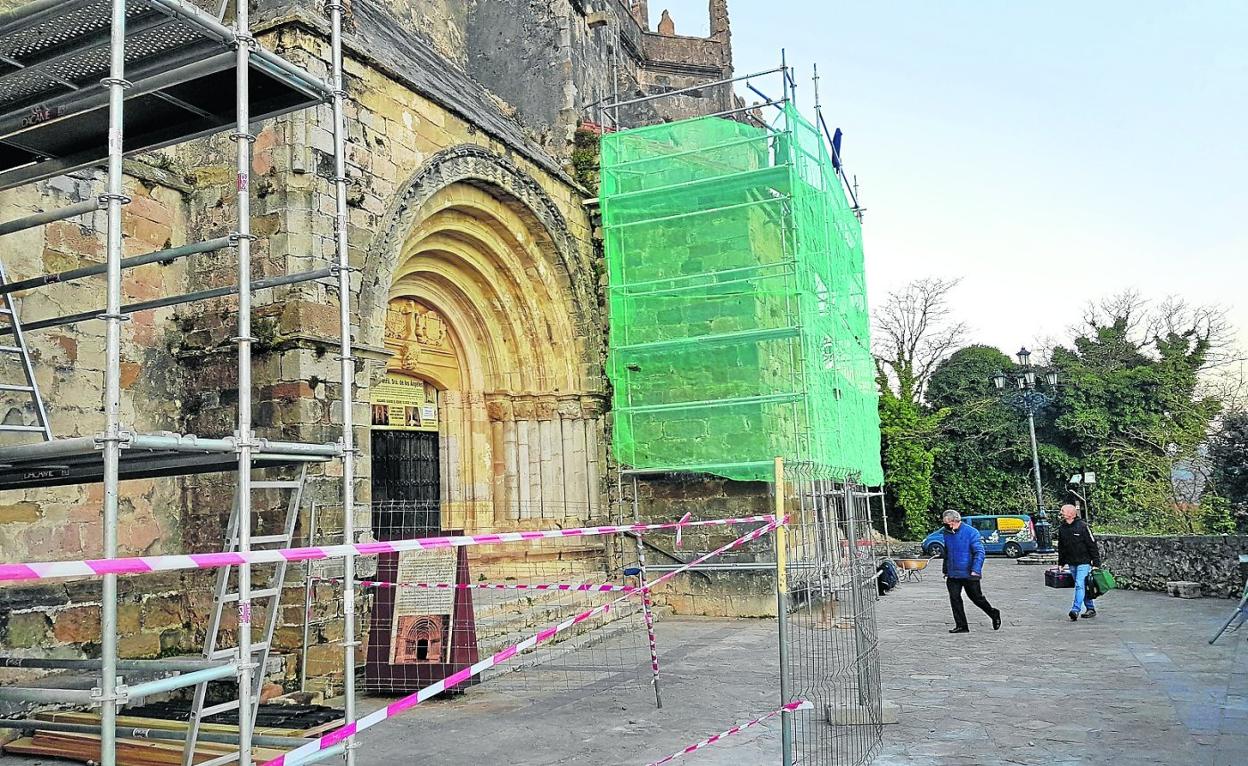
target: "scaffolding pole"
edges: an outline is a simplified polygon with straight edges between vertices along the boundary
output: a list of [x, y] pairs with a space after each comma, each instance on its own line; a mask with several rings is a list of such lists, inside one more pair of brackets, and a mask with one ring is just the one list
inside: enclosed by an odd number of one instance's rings
[[42, 212], [0, 224], [0, 236], [2, 236], [88, 213], [99, 209], [99, 201], [94, 199], [50, 211]]
[[[215, 298], [229, 296], [239, 292], [239, 288], [228, 286], [185, 294], [163, 297], [120, 307], [121, 314], [127, 315], [139, 312]], [[264, 289], [320, 279], [332, 276], [334, 269], [324, 268], [309, 271], [283, 275], [254, 281], [249, 288], [251, 293]], [[69, 315], [34, 321], [23, 326], [24, 330], [37, 330], [89, 321], [100, 317], [99, 311], [88, 311]], [[11, 331], [7, 328], [0, 330], [0, 336]]]
[[[777, 616], [781, 706], [788, 705], [790, 700], [788, 622], [789, 593], [788, 588], [787, 525], [784, 521], [785, 515], [785, 486], [783, 457], [775, 457], [774, 464], [775, 519], [778, 525], [774, 533], [775, 557], [775, 579], [777, 602]], [[791, 710], [781, 713], [782, 728], [781, 732], [782, 766], [794, 766], [794, 724]]]
[[[103, 455], [103, 556], [108, 559], [117, 557], [121, 433], [120, 418], [120, 340], [123, 317], [121, 313], [122, 207], [126, 200], [123, 193], [123, 136], [125, 91], [128, 85], [125, 79], [126, 0], [112, 0], [109, 77], [104, 80], [109, 92], [109, 115], [107, 192], [104, 196], [107, 207], [106, 332]], [[116, 750], [118, 615], [117, 574], [105, 574], [102, 581], [100, 698], [101, 706], [101, 766], [116, 766]]]
[[236, 143], [237, 167], [237, 223], [236, 240], [238, 283], [238, 422], [237, 426], [238, 464], [237, 490], [238, 514], [238, 550], [245, 560], [238, 567], [238, 684], [239, 766], [252, 766], [253, 689], [253, 666], [251, 604], [251, 568], [245, 558], [250, 553], [252, 520], [251, 497], [251, 479], [253, 443], [252, 417], [251, 312], [252, 303], [250, 201], [251, 146], [249, 88], [250, 58], [254, 41], [249, 32], [249, 2], [242, 1], [235, 4], [236, 102], [237, 123], [232, 138]]
[[95, 704], [97, 697], [94, 690], [35, 687], [0, 686], [0, 700], [16, 702], [39, 703], [53, 703], [81, 705], [90, 705]]
[[[190, 255], [209, 252], [228, 247], [230, 243], [227, 236], [203, 242], [184, 245], [124, 259], [121, 263], [121, 268], [126, 269], [153, 263], [168, 264]], [[0, 295], [66, 282], [107, 272], [107, 264], [94, 265], [31, 278], [0, 286]]]
[[[152, 673], [175, 671], [179, 672], [198, 670], [216, 667], [222, 664], [213, 660], [172, 658], [148, 660], [117, 660], [115, 664], [118, 670], [131, 670]], [[102, 668], [102, 659], [46, 658], [31, 658], [2, 656], [0, 660], [0, 667], [21, 668], [93, 670]]]
[[[645, 544], [641, 534], [634, 534], [636, 545], [643, 611], [651, 660], [652, 680], [657, 710], [663, 708], [660, 688], [658, 657], [651, 595], [649, 588], [649, 580], [645, 557]], [[635, 474], [632, 478], [632, 503], [634, 523], [640, 523], [639, 494], [638, 478]]]
[[[347, 207], [347, 186], [345, 152], [345, 84], [343, 60], [342, 27], [344, 7], [340, 0], [332, 0], [328, 6], [331, 17], [331, 75], [334, 153], [335, 233], [339, 298], [342, 443], [342, 465], [343, 543], [349, 545], [355, 542], [354, 493], [355, 455], [353, 425], [353, 393], [354, 371], [350, 317], [351, 271], [349, 261]], [[356, 722], [355, 673], [356, 629], [355, 624], [355, 592], [349, 587], [344, 590], [344, 716], [347, 727]], [[344, 580], [349, 584], [355, 582], [355, 559], [349, 554], [344, 560]], [[353, 737], [344, 742], [345, 766], [354, 766], [356, 743]]]

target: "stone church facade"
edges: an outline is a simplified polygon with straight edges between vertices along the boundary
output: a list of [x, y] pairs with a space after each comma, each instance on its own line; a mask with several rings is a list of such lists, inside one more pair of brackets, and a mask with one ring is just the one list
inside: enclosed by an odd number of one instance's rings
[[[603, 102], [720, 80], [733, 74], [727, 0], [710, 0], [711, 35], [703, 39], [652, 30], [646, 0], [350, 0], [347, 31], [349, 230], [357, 363], [354, 393], [362, 529], [371, 492], [369, 440], [373, 390], [389, 378], [417, 380], [427, 388], [438, 443], [442, 528], [481, 532], [556, 524], [569, 527], [605, 518], [610, 464], [605, 381], [605, 300], [591, 189], [572, 161], [576, 132], [604, 121]], [[123, 423], [136, 430], [230, 435], [236, 398], [233, 300], [224, 299], [136, 313], [122, 333]], [[261, 437], [333, 442], [341, 433], [336, 347], [338, 294], [328, 280], [260, 291], [255, 295], [257, 428]], [[328, 105], [259, 125], [252, 164], [255, 277], [315, 269], [333, 260], [332, 143]], [[125, 256], [225, 235], [233, 229], [233, 147], [220, 136], [128, 160]], [[119, 536], [122, 555], [219, 550], [234, 477], [218, 474], [125, 482]], [[86, 485], [0, 494], [0, 560], [88, 558], [101, 553], [100, 486]], [[92, 435], [102, 429], [103, 326], [90, 322], [30, 334], [38, 377], [57, 436]], [[123, 581], [122, 656], [149, 657], [197, 649], [209, 596], [200, 578], [172, 574]], [[96, 640], [99, 606], [90, 589], [51, 585], [9, 590], [0, 638], [8, 650], [76, 645]], [[103, 261], [103, 212], [90, 221], [64, 221], [2, 239], [0, 254], [12, 279]], [[327, 22], [319, 0], [252, 0], [254, 29], [260, 43], [324, 78], [328, 74]], [[236, 262], [227, 252], [125, 272], [125, 302], [232, 284]], [[102, 191], [102, 173], [83, 172], [0, 194], [0, 216], [7, 219], [91, 198]], [[736, 107], [731, 91], [719, 86], [620, 112], [623, 125], [711, 113]], [[100, 284], [89, 280], [20, 295], [23, 318], [32, 319], [95, 307], [103, 297]], [[333, 481], [312, 481], [310, 499], [331, 510], [338, 494]], [[294, 650], [298, 632], [282, 628], [277, 649]], [[299, 604], [285, 622], [298, 622]]]

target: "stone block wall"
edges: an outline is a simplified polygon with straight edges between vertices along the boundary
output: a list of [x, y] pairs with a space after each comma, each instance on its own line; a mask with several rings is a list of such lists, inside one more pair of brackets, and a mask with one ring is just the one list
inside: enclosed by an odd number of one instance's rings
[[710, 17], [710, 35], [706, 38], [680, 35], [660, 24], [657, 31], [651, 31], [646, 4], [617, 0], [612, 7], [617, 15], [622, 66], [618, 68], [616, 85], [622, 99], [659, 94], [689, 88], [689, 92], [650, 102], [626, 107], [620, 111], [621, 124], [631, 126], [683, 119], [732, 109], [740, 105], [730, 86], [699, 88], [701, 84], [733, 77], [733, 65], [730, 25], [727, 0], [713, 0], [708, 5]]
[[[638, 508], [642, 522], [659, 523], [677, 520], [688, 512], [694, 520], [770, 514], [775, 507], [770, 485], [763, 482], [740, 482], [712, 476], [690, 474], [660, 478], [646, 478], [638, 481]], [[775, 583], [771, 570], [737, 572], [711, 571], [699, 572], [675, 578], [655, 591], [656, 603], [671, 607], [675, 614], [728, 617], [762, 617], [775, 615]], [[673, 533], [649, 533], [645, 536], [647, 565], [677, 565], [723, 545], [753, 529], [757, 525], [743, 525], [739, 527], [708, 527], [684, 531], [681, 548], [676, 547]], [[771, 537], [767, 537], [717, 558], [710, 563], [745, 562], [743, 563], [774, 562]], [[628, 502], [620, 506], [621, 518], [631, 520], [632, 508]], [[622, 555], [629, 562], [634, 553], [626, 548]], [[631, 484], [626, 479], [624, 492], [631, 498]]]
[[[102, 488], [100, 484], [0, 492], [0, 560], [13, 561], [97, 558], [103, 553]], [[91, 320], [75, 324], [26, 332], [37, 381], [56, 437], [90, 436], [103, 431], [104, 323]], [[50, 647], [54, 656], [81, 658], [98, 651], [99, 581], [67, 585], [6, 588], [0, 600], [0, 649], [19, 651]], [[171, 353], [170, 322], [174, 307], [137, 313], [123, 326], [121, 356], [121, 417], [124, 424], [144, 432], [178, 429], [182, 374]], [[132, 199], [123, 216], [123, 256], [138, 255], [197, 240], [188, 225], [186, 202], [187, 182], [168, 153], [154, 153], [126, 163], [125, 192]], [[95, 213], [0, 238], [0, 256], [10, 279], [17, 280], [102, 262], [105, 258], [106, 213]], [[122, 483], [117, 547], [121, 556], [175, 553], [181, 550], [180, 488], [173, 480], [142, 479]], [[145, 578], [131, 587], [142, 587], [149, 597], [128, 596], [122, 610], [135, 630], [119, 647], [124, 657], [149, 657], [190, 647], [192, 626], [157, 605], [178, 597], [178, 586]], [[84, 171], [0, 193], [0, 219], [7, 220], [89, 199], [104, 192], [105, 180], [101, 172]], [[25, 322], [105, 307], [103, 276], [97, 276], [15, 293], [19, 313]], [[186, 292], [190, 258], [167, 265], [152, 264], [122, 272], [123, 304]], [[22, 396], [0, 395], [0, 417], [10, 422], [33, 423], [33, 413]], [[16, 383], [21, 372], [14, 366], [5, 368], [2, 382]], [[6, 446], [31, 440], [6, 433], [0, 440]], [[191, 259], [212, 259], [213, 253]]]
[[[638, 185], [655, 191], [649, 196], [606, 201], [618, 222], [631, 224], [609, 231], [612, 258], [628, 257], [628, 268], [612, 265], [632, 283], [649, 283], [654, 294], [612, 295], [622, 344], [688, 339], [798, 326], [796, 285], [786, 261], [785, 220], [778, 205], [744, 205], [758, 200], [768, 187], [747, 185], [725, 173], [725, 166], [743, 172], [767, 166], [766, 133], [749, 127], [724, 132], [716, 124], [690, 123], [643, 135], [646, 141], [669, 142], [682, 152], [698, 146], [705, 150], [660, 163]], [[670, 404], [683, 401], [708, 401], [798, 392], [796, 337], [763, 340], [703, 343], [621, 354], [614, 374], [627, 380], [627, 400], [634, 405]], [[776, 454], [793, 454], [797, 414], [791, 402], [659, 411], [629, 415], [629, 440], [638, 444], [636, 453], [621, 454], [620, 460], [643, 466], [667, 466], [768, 460]], [[708, 211], [675, 223], [663, 219], [690, 211]], [[665, 193], [665, 185], [699, 184]], [[655, 224], [639, 222], [643, 217], [659, 219]]]
[[1110, 569], [1121, 587], [1164, 592], [1166, 581], [1192, 581], [1200, 583], [1204, 594], [1226, 598], [1240, 598], [1247, 574], [1238, 562], [1238, 556], [1248, 553], [1248, 535], [1196, 536], [1149, 536], [1097, 535], [1104, 565]]

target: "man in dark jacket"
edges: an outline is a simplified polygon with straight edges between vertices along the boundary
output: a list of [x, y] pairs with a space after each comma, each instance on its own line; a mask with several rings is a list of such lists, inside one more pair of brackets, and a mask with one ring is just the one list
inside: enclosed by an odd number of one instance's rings
[[1085, 599], [1086, 581], [1093, 567], [1100, 567], [1101, 559], [1097, 543], [1090, 529], [1084, 520], [1078, 516], [1078, 509], [1073, 505], [1068, 504], [1061, 508], [1062, 521], [1058, 528], [1058, 547], [1059, 565], [1068, 566], [1072, 573], [1074, 581], [1074, 600], [1068, 616], [1072, 622], [1078, 621], [1081, 611], [1084, 618], [1094, 618], [1097, 614], [1094, 601], [1090, 599]]
[[961, 592], [965, 590], [971, 601], [991, 618], [993, 629], [998, 630], [1002, 625], [1001, 612], [993, 607], [982, 594], [981, 585], [982, 572], [985, 559], [985, 550], [980, 533], [970, 525], [963, 524], [959, 512], [950, 510], [942, 515], [945, 554], [942, 567], [946, 580], [955, 626], [949, 633], [969, 633]]

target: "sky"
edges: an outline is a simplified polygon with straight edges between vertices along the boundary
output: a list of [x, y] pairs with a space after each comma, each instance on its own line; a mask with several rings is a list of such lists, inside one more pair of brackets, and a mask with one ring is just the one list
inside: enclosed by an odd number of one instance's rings
[[[1248, 249], [1248, 2], [1228, 0], [1183, 3], [1143, 0], [1016, 2], [979, 0], [840, 2], [833, 0], [729, 0], [737, 74], [776, 67], [782, 47], [798, 76], [798, 106], [812, 110], [811, 66], [817, 63], [825, 120], [844, 131], [842, 153], [847, 171], [860, 183], [869, 289], [874, 306], [912, 278], [933, 277], [962, 280], [954, 294], [959, 317], [971, 325], [971, 339], [1007, 350], [1067, 338], [1087, 303], [1130, 289], [1156, 301], [1172, 295], [1228, 309], [1241, 346], [1248, 347]], [[650, 0], [653, 25], [664, 7], [670, 8], [679, 34], [707, 34], [707, 0]]]

